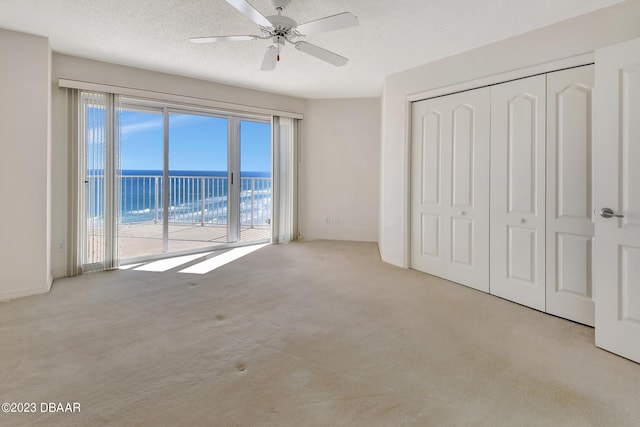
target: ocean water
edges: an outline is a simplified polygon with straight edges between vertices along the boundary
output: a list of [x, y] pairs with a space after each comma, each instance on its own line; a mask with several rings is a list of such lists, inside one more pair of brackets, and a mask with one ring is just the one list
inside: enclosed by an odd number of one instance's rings
[[[169, 172], [169, 223], [180, 224], [223, 225], [228, 224], [228, 179], [226, 171], [187, 171], [178, 170]], [[120, 190], [121, 195], [118, 222], [122, 224], [149, 223], [162, 223], [164, 207], [163, 198], [164, 185], [162, 171], [138, 170], [123, 170], [120, 179]], [[241, 226], [253, 226], [269, 225], [271, 221], [272, 183], [269, 172], [241, 172], [240, 208]], [[104, 188], [104, 180], [100, 170], [91, 173], [87, 182], [87, 197], [98, 202], [89, 204], [89, 216], [94, 223], [102, 219], [103, 204], [99, 202]]]

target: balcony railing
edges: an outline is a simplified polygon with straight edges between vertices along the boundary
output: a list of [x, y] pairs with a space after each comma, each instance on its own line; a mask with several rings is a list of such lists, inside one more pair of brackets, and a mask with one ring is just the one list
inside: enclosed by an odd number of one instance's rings
[[[228, 186], [226, 177], [198, 176], [169, 176], [169, 201], [168, 222], [174, 224], [228, 225]], [[119, 222], [124, 224], [149, 223], [162, 223], [164, 205], [163, 198], [163, 176], [126, 175], [121, 177], [121, 205]], [[240, 219], [242, 227], [271, 226], [272, 178], [247, 177], [241, 178], [240, 205]], [[89, 176], [91, 185], [87, 188], [101, 188], [104, 177], [100, 175]]]

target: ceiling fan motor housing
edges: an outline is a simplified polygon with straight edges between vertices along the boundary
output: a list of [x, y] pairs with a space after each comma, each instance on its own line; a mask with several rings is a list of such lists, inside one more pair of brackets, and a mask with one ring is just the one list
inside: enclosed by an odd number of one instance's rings
[[272, 23], [275, 32], [279, 31], [282, 32], [287, 33], [293, 28], [297, 27], [297, 22], [292, 19], [285, 16], [279, 15], [274, 15], [266, 17], [268, 21]]
[[272, 46], [282, 50], [288, 37], [293, 36], [292, 29], [296, 27], [297, 23], [293, 19], [280, 15], [275, 15], [266, 17], [272, 24], [273, 28], [263, 28], [263, 32], [267, 35], [271, 36], [273, 42]]

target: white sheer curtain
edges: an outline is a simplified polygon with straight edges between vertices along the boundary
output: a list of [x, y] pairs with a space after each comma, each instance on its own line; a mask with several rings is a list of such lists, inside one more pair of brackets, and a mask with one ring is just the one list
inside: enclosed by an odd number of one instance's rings
[[272, 125], [273, 133], [273, 206], [272, 239], [273, 243], [284, 243], [297, 238], [297, 156], [298, 120], [290, 118], [274, 116]]
[[119, 143], [120, 137], [118, 96], [112, 94], [83, 91], [75, 91], [71, 96], [76, 116], [71, 120], [77, 127], [77, 137], [72, 145], [72, 155], [77, 159], [71, 171], [70, 191], [76, 192], [71, 201], [75, 205], [71, 212], [77, 213], [69, 221], [70, 233], [75, 243], [70, 254], [72, 275], [82, 272], [108, 269], [118, 266], [118, 251], [116, 223], [119, 210], [120, 160]]

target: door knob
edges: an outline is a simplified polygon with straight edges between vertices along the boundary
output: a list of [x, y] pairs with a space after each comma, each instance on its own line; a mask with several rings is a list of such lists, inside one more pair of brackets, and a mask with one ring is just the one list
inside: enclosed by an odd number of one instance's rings
[[615, 217], [620, 218], [624, 218], [624, 215], [619, 214], [615, 214], [613, 210], [609, 208], [602, 208], [600, 211], [600, 215], [604, 218], [610, 218]]

